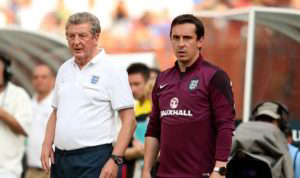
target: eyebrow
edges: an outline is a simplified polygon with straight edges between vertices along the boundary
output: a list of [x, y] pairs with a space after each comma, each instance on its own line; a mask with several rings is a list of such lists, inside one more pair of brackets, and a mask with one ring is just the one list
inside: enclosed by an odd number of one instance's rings
[[172, 35], [172, 37], [179, 37], [188, 38], [192, 38], [192, 36], [190, 35]]

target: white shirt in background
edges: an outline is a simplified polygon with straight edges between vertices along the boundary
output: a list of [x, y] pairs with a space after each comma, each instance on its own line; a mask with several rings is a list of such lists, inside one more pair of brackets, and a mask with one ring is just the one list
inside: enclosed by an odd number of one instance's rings
[[[8, 126], [2, 121], [0, 119], [0, 178], [13, 177], [20, 177], [22, 172], [22, 166], [21, 162], [25, 152], [25, 138], [23, 135], [17, 134]], [[5, 90], [0, 93], [0, 107], [15, 117], [18, 122], [27, 134], [30, 130], [30, 126], [32, 118], [32, 109], [31, 100], [29, 96], [24, 89], [13, 84], [9, 82]]]
[[50, 94], [41, 101], [39, 102], [37, 101], [37, 97], [35, 94], [32, 99], [33, 115], [32, 125], [31, 130], [28, 137], [27, 147], [26, 151], [27, 157], [27, 163], [29, 167], [42, 168], [41, 164], [40, 157], [42, 146], [43, 141], [45, 134], [47, 122], [51, 114], [53, 109], [51, 106], [51, 104], [53, 92], [51, 92]]

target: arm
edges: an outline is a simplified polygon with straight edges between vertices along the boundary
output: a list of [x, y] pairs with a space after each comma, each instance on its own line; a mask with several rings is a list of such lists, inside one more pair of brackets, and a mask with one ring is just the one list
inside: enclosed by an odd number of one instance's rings
[[139, 141], [135, 140], [133, 140], [132, 143], [132, 147], [127, 148], [124, 154], [125, 159], [128, 160], [132, 160], [138, 158], [143, 158], [144, 156], [144, 144]]
[[50, 170], [49, 159], [50, 158], [53, 165], [54, 163], [54, 153], [52, 147], [54, 140], [56, 124], [57, 117], [56, 112], [57, 114], [57, 109], [53, 109], [47, 124], [45, 135], [42, 147], [41, 158], [42, 167], [47, 173], [48, 174]]
[[17, 134], [21, 134], [22, 135], [27, 136], [27, 134], [22, 127], [18, 122], [15, 117], [6, 111], [2, 108], [0, 108], [0, 120], [1, 120], [12, 130]]
[[[214, 121], [217, 131], [216, 145], [216, 149], [215, 160], [216, 160], [215, 167], [226, 167], [228, 158], [230, 153], [231, 143], [233, 134], [234, 126], [234, 120], [235, 116], [234, 103], [232, 88], [230, 84], [230, 80], [224, 71], [218, 71], [211, 80], [210, 85], [210, 100], [214, 117]], [[213, 172], [210, 178], [222, 177], [217, 172]]]
[[19, 88], [7, 86], [6, 90], [8, 99], [7, 103], [10, 107], [11, 109], [8, 108], [4, 106], [4, 108], [0, 107], [0, 121], [1, 121], [8, 126], [11, 130], [17, 134], [21, 134], [22, 135], [27, 136], [28, 132], [29, 132], [32, 119], [32, 108], [31, 101], [29, 96], [23, 88]]
[[156, 162], [160, 148], [160, 145], [159, 140], [160, 142], [161, 127], [160, 114], [158, 94], [159, 90], [158, 84], [160, 76], [158, 76], [152, 92], [152, 111], [150, 115], [150, 120], [147, 129], [145, 143], [144, 165], [144, 166], [142, 174], [142, 178], [151, 178], [151, 174], [150, 173], [152, 168]]
[[[133, 109], [131, 108], [127, 108], [129, 109], [123, 109], [118, 111], [122, 122], [121, 130], [120, 131], [117, 138], [116, 144], [113, 150], [112, 154], [119, 156], [123, 156], [126, 149], [128, 145], [136, 127], [136, 122]], [[101, 172], [100, 178], [112, 177], [116, 177], [118, 168], [115, 162], [111, 159], [109, 159], [106, 163]]]
[[[226, 162], [224, 161], [216, 161], [215, 166], [216, 167], [226, 167], [227, 165], [227, 160]], [[213, 171], [210, 177], [211, 178], [225, 178], [225, 176], [222, 176], [218, 173]]]
[[136, 127], [136, 122], [133, 109], [131, 108], [129, 109], [124, 109], [119, 111], [119, 113], [122, 123], [121, 129], [118, 135], [118, 136], [115, 147], [114, 146], [113, 154], [121, 156], [123, 156], [126, 149], [128, 145]]
[[159, 151], [160, 146], [159, 143], [158, 139], [154, 137], [146, 137], [145, 142], [145, 147], [144, 162], [144, 166], [142, 174], [142, 178], [150, 178], [151, 176], [150, 172], [151, 172], [152, 167], [155, 165]]

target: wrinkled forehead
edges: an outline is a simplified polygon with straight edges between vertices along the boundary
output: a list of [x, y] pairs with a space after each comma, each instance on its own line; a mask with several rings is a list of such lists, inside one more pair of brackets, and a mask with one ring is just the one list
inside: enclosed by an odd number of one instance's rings
[[91, 27], [90, 29], [90, 24], [88, 23], [83, 23], [81, 24], [70, 24], [67, 28], [66, 34], [70, 34], [73, 33], [71, 34], [86, 33], [90, 33]]

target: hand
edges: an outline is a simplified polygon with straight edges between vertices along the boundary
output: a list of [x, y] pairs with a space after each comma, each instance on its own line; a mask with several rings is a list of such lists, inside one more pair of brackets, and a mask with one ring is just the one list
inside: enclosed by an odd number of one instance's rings
[[133, 147], [131, 147], [135, 149], [138, 156], [139, 157], [144, 157], [144, 151], [145, 153], [144, 144], [142, 142], [135, 140], [134, 140], [132, 144], [133, 144]]
[[221, 175], [217, 172], [213, 171], [209, 178], [224, 178], [226, 177]]
[[111, 159], [109, 159], [104, 166], [101, 171], [101, 173], [99, 177], [100, 178], [115, 178], [117, 177], [118, 167], [116, 163]]
[[2, 108], [0, 108], [0, 120], [1, 120], [5, 119], [2, 117], [5, 115], [6, 111]]
[[150, 171], [145, 171], [143, 168], [142, 174], [142, 178], [151, 178], [151, 174]]
[[50, 167], [49, 160], [50, 159], [52, 164], [54, 164], [54, 153], [52, 147], [52, 145], [50, 144], [43, 144], [42, 147], [41, 158], [41, 162], [43, 170], [45, 170], [48, 175], [50, 171]]

